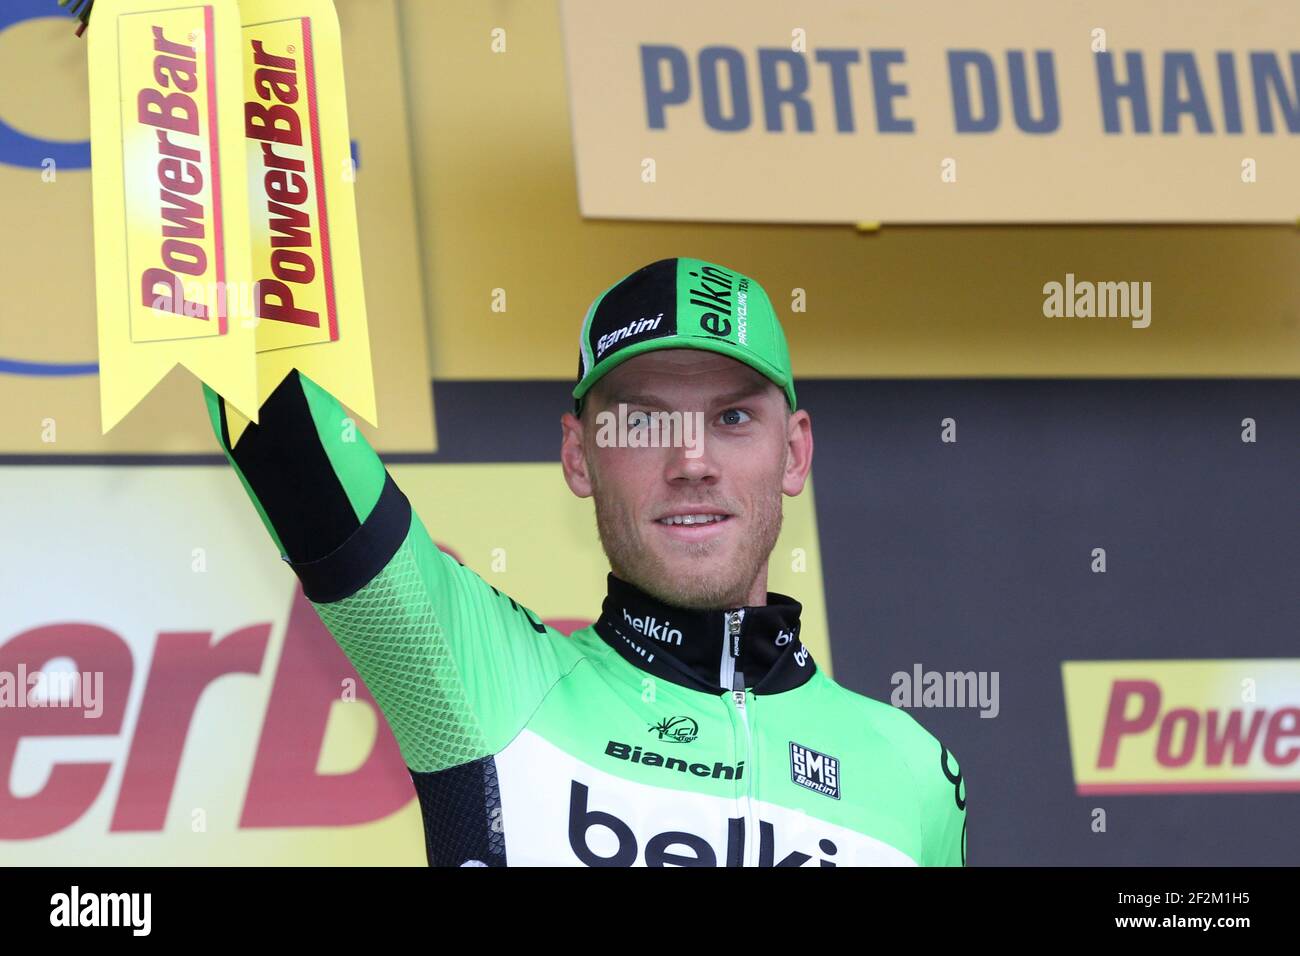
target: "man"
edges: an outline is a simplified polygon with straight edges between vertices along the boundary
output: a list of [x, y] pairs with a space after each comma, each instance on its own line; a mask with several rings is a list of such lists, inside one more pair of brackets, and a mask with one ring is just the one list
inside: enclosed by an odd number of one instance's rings
[[[297, 371], [289, 375], [260, 409], [260, 424], [238, 429], [220, 397], [206, 390], [214, 428], [282, 555], [382, 709], [408, 764], [422, 810], [431, 865], [965, 865], [965, 787], [956, 759], [905, 712], [846, 690], [819, 669], [800, 639], [799, 602], [766, 591], [767, 564], [781, 525], [781, 494], [799, 494], [810, 470], [813, 444], [809, 414], [798, 408], [784, 335], [766, 293], [754, 280], [718, 265], [683, 257], [657, 261], [626, 276], [594, 301], [583, 323], [574, 412], [562, 416], [561, 464], [572, 492], [594, 498], [598, 531], [612, 570], [600, 620], [567, 638], [439, 549], [382, 464], [333, 398]], [[691, 441], [656, 441], [655, 423], [698, 423]]]

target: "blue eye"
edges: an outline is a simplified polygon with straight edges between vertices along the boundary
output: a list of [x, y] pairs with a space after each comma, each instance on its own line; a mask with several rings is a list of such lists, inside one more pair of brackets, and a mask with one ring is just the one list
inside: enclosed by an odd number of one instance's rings
[[650, 416], [645, 411], [636, 411], [628, 413], [627, 420], [629, 429], [637, 429], [647, 427], [650, 423]]
[[722, 413], [719, 420], [726, 425], [736, 425], [743, 424], [750, 420], [749, 414], [739, 409], [730, 409]]

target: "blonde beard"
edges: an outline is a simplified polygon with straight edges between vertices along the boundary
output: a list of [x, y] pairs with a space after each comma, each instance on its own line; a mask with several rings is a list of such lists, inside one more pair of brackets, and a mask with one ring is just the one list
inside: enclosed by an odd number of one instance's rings
[[746, 605], [754, 583], [765, 568], [780, 532], [783, 514], [779, 484], [754, 513], [754, 534], [742, 538], [737, 554], [724, 565], [709, 560], [712, 552], [717, 550], [715, 541], [687, 546], [686, 553], [699, 561], [697, 566], [674, 575], [659, 556], [645, 546], [639, 528], [621, 503], [602, 493], [594, 471], [590, 471], [599, 538], [614, 575], [668, 605], [693, 610], [722, 610]]

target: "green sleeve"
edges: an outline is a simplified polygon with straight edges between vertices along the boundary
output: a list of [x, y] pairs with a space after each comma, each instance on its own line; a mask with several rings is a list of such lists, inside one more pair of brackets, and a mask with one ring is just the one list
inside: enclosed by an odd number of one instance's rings
[[497, 752], [520, 730], [547, 691], [578, 658], [565, 638], [438, 548], [359, 428], [330, 394], [295, 369], [259, 408], [259, 424], [249, 424], [234, 436], [224, 399], [203, 385], [214, 432], [280, 554], [298, 576], [307, 597], [380, 706], [411, 769], [434, 772]]
[[314, 604], [322, 620], [355, 665], [386, 714], [411, 770], [431, 772], [499, 752], [521, 729], [546, 693], [578, 659], [565, 637], [542, 624], [535, 614], [495, 589], [434, 544], [417, 515], [413, 516], [407, 537], [380, 574], [358, 592], [339, 601]]
[[915, 805], [920, 835], [918, 862], [921, 866], [966, 866], [966, 780], [956, 757], [906, 710], [876, 701], [870, 701], [872, 725], [905, 767], [908, 786], [899, 789], [898, 795]]
[[926, 757], [934, 762], [930, 768], [922, 767], [922, 810], [923, 866], [966, 866], [966, 781], [955, 756], [931, 736]]

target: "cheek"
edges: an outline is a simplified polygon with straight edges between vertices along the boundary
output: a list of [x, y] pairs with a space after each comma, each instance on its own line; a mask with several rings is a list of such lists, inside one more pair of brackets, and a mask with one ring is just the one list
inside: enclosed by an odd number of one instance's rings
[[649, 456], [638, 454], [638, 449], [614, 448], [598, 449], [589, 465], [592, 476], [598, 476], [599, 487], [609, 501], [625, 512], [634, 511], [647, 496], [657, 474], [656, 466]]
[[723, 474], [729, 477], [733, 487], [740, 494], [751, 500], [764, 500], [770, 497], [774, 491], [779, 492], [783, 480], [784, 468], [784, 456], [782, 447], [766, 442], [760, 447], [752, 447], [740, 451], [723, 464]]

